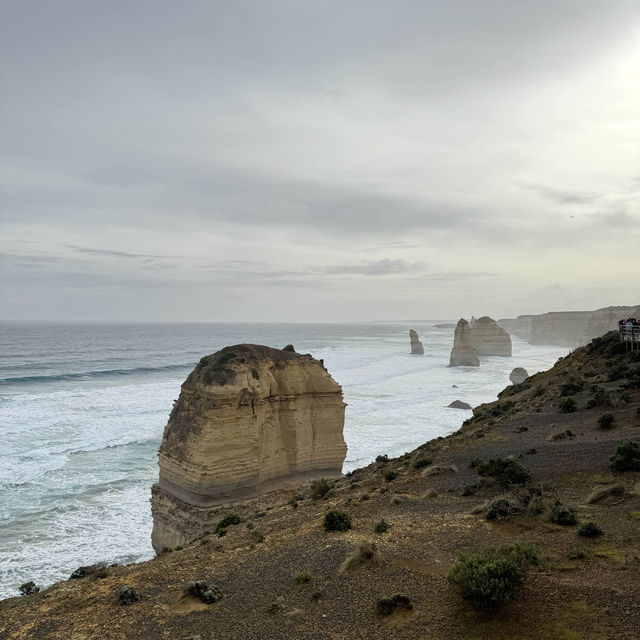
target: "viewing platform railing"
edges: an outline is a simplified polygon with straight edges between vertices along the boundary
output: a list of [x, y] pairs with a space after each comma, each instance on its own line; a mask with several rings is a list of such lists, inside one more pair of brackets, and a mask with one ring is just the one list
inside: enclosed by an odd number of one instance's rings
[[618, 326], [620, 338], [620, 341], [624, 343], [627, 350], [640, 349], [640, 324], [636, 324], [630, 327], [623, 325]]

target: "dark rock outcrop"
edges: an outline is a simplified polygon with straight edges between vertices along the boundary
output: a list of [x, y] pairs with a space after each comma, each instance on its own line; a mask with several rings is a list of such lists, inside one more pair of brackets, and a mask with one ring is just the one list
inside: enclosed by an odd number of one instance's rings
[[451, 353], [449, 366], [479, 366], [479, 361], [478, 356], [472, 345], [472, 331], [468, 322], [464, 319], [460, 319], [456, 326], [454, 334], [454, 344]]
[[448, 405], [448, 408], [452, 408], [466, 410], [472, 410], [472, 406], [467, 403], [463, 402], [459, 400], [454, 401]]
[[136, 589], [129, 585], [124, 585], [120, 590], [118, 594], [118, 601], [120, 605], [127, 606], [132, 604], [135, 602], [140, 601], [141, 598], [139, 594]]
[[416, 331], [412, 329], [409, 330], [411, 349], [411, 353], [415, 354], [424, 355], [424, 349], [422, 344]]

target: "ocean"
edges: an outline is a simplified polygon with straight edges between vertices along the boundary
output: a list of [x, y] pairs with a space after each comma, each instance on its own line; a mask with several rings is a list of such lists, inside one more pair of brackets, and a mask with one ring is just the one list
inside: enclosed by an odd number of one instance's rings
[[[354, 324], [0, 324], [0, 598], [18, 595], [17, 586], [30, 579], [42, 587], [67, 578], [76, 567], [100, 561], [127, 563], [152, 557], [150, 490], [158, 475], [156, 455], [170, 410], [186, 377], [201, 357], [231, 344], [252, 343], [281, 347], [293, 342], [296, 351], [324, 359], [327, 369], [343, 387], [346, 404], [345, 438], [349, 446], [344, 471], [368, 464], [379, 454], [400, 455], [433, 438], [451, 433], [472, 413], [446, 407], [457, 398], [473, 406], [492, 400], [509, 382], [508, 375], [515, 366], [523, 366], [530, 374], [550, 368], [569, 348], [533, 346], [514, 338], [512, 358], [482, 357], [480, 368], [447, 368], [454, 329], [436, 329], [431, 322]], [[425, 349], [425, 356], [410, 355], [408, 328], [417, 329]]]

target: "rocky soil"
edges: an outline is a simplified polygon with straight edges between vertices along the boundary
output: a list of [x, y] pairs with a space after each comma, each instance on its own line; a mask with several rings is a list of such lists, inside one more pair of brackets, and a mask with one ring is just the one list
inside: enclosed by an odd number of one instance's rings
[[[616, 354], [615, 335], [569, 354], [551, 369], [504, 391], [498, 401], [475, 408], [474, 417], [449, 437], [432, 441], [397, 459], [380, 460], [332, 483], [324, 497], [320, 486], [305, 485], [229, 506], [243, 521], [211, 533], [187, 547], [139, 564], [107, 567], [36, 593], [0, 602], [0, 639], [180, 639], [199, 634], [203, 640], [368, 639], [545, 639], [572, 640], [637, 639], [640, 626], [640, 472], [613, 472], [609, 460], [621, 440], [640, 440], [640, 359]], [[476, 612], [446, 578], [461, 548], [477, 550], [515, 541], [533, 541], [540, 551], [541, 564], [531, 570], [518, 597], [493, 615]], [[483, 467], [477, 460], [511, 457], [529, 471], [531, 478], [524, 486], [504, 483], [478, 473]], [[333, 508], [350, 514], [352, 529], [327, 533], [323, 528], [324, 515]], [[554, 524], [550, 514], [558, 503], [576, 511], [578, 526]], [[487, 505], [497, 498], [508, 502], [510, 515], [498, 520], [486, 520]], [[580, 523], [594, 521], [604, 532], [599, 538], [577, 536]], [[342, 563], [364, 543], [374, 543], [375, 550], [360, 561]], [[123, 586], [130, 585], [141, 598], [128, 605], [118, 604]], [[589, 503], [588, 498], [596, 487], [616, 487], [600, 501]], [[203, 581], [216, 598], [208, 598], [195, 589], [193, 581]], [[605, 412], [614, 415], [612, 428], [602, 429], [598, 420]], [[374, 533], [381, 519], [390, 525], [385, 532]], [[389, 614], [389, 603], [402, 603]], [[395, 599], [395, 593], [411, 600]]]

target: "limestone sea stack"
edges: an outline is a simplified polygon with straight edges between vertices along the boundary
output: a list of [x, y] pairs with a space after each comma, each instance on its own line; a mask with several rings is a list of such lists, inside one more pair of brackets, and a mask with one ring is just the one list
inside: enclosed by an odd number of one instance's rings
[[486, 315], [475, 320], [472, 325], [472, 344], [474, 349], [478, 355], [497, 356], [505, 356], [510, 357], [512, 354], [512, 345], [510, 336], [496, 321]]
[[479, 361], [478, 356], [472, 345], [472, 331], [468, 322], [464, 319], [460, 319], [456, 326], [454, 334], [454, 345], [450, 355], [450, 366], [479, 366]]
[[409, 333], [410, 337], [411, 353], [415, 354], [424, 355], [424, 349], [422, 344], [416, 331], [410, 328]]
[[157, 552], [187, 544], [215, 526], [224, 513], [219, 505], [240, 501], [314, 478], [340, 476], [347, 448], [343, 436], [345, 406], [340, 385], [330, 376], [321, 362], [309, 355], [257, 345], [243, 344], [225, 348], [201, 360], [183, 384], [164, 432], [159, 454], [159, 482], [153, 486], [151, 499], [153, 520], [152, 545]]

